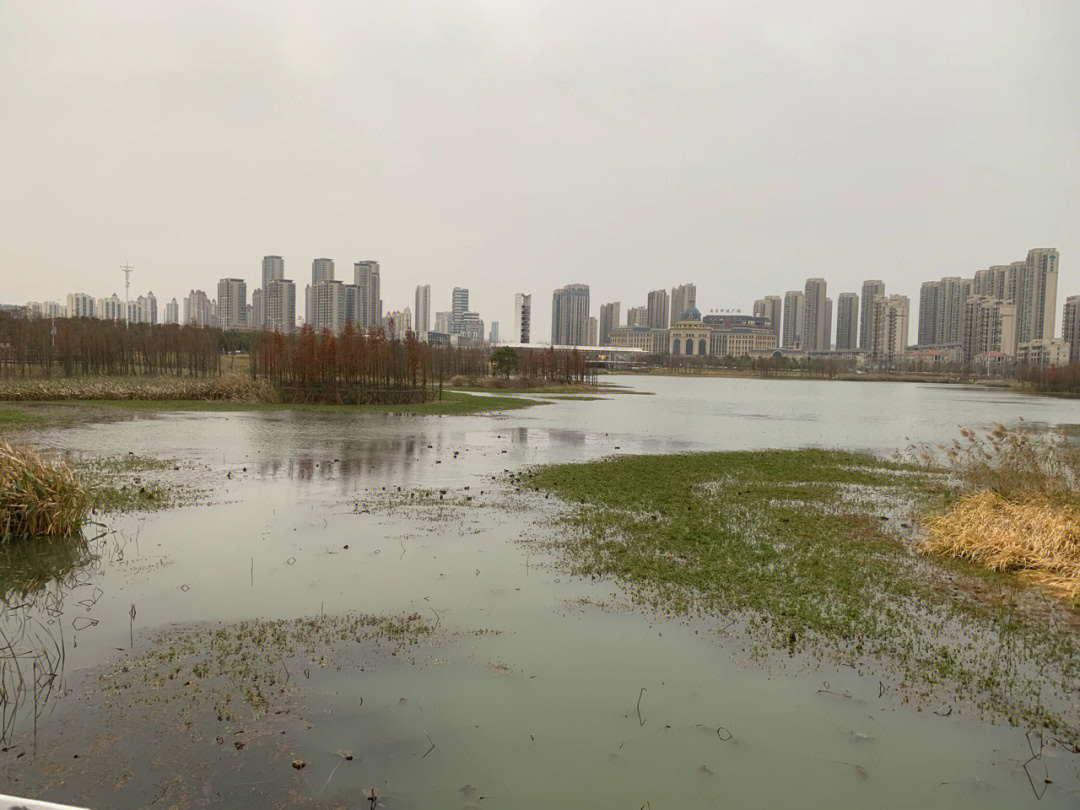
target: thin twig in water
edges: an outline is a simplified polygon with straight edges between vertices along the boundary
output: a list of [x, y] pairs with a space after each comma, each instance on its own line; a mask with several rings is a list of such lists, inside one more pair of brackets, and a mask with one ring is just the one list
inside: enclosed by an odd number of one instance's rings
[[436, 615], [437, 619], [436, 623], [433, 629], [438, 627], [440, 622], [441, 622], [441, 617], [434, 608], [430, 608], [435, 615]]
[[645, 724], [645, 720], [641, 717], [640, 706], [641, 699], [643, 694], [646, 690], [646, 688], [642, 687], [639, 693], [636, 709], [639, 721], [639, 725], [642, 726]]
[[345, 760], [341, 758], [335, 767], [320, 790], [319, 792], [320, 796], [326, 788], [333, 777], [337, 770]]
[[426, 731], [424, 729], [424, 734], [430, 744], [430, 748], [425, 753], [422, 758], [424, 758], [434, 750], [435, 745]]

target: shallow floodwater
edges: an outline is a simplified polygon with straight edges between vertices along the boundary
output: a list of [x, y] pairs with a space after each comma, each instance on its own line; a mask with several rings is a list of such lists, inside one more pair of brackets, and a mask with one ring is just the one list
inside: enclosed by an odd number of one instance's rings
[[[1080, 423], [1080, 403], [963, 386], [623, 376], [616, 381], [651, 396], [619, 394], [600, 401], [561, 401], [506, 413], [452, 417], [326, 415], [308, 412], [174, 413], [36, 434], [33, 441], [77, 454], [154, 456], [207, 466], [216, 503], [109, 520], [116, 533], [101, 542], [102, 556], [56, 599], [31, 608], [44, 636], [64, 638], [63, 682], [38, 720], [38, 747], [59, 751], [78, 739], [95, 674], [141, 651], [155, 631], [177, 624], [359, 612], [419, 615], [459, 635], [420, 652], [425, 665], [380, 664], [365, 672], [310, 668], [296, 712], [303, 722], [282, 729], [281, 757], [221, 745], [201, 729], [184, 738], [200, 791], [180, 803], [152, 753], [176, 730], [133, 724], [113, 732], [132, 741], [92, 784], [80, 780], [78, 769], [36, 768], [23, 722], [18, 747], [0, 755], [0, 793], [9, 776], [31, 796], [101, 807], [187, 806], [263, 807], [267, 795], [282, 795], [281, 805], [361, 807], [361, 791], [375, 784], [384, 807], [771, 807], [1014, 807], [1038, 803], [1023, 764], [1032, 755], [1025, 730], [981, 721], [963, 709], [903, 703], [885, 673], [784, 658], [758, 663], [712, 619], [665, 619], [642, 609], [604, 609], [625, 599], [617, 584], [570, 578], [536, 542], [556, 530], [541, 524], [551, 503], [514, 494], [502, 475], [527, 465], [627, 453], [816, 446], [892, 452], [915, 442], [941, 443], [956, 436], [958, 427], [1023, 421], [1048, 427]], [[1030, 771], [1048, 807], [1080, 806], [1080, 757], [1050, 745]], [[384, 489], [447, 489], [450, 500], [474, 497], [470, 506], [446, 510], [382, 507]], [[294, 756], [308, 763], [302, 772], [289, 767]], [[222, 724], [223, 735], [244, 723]]]

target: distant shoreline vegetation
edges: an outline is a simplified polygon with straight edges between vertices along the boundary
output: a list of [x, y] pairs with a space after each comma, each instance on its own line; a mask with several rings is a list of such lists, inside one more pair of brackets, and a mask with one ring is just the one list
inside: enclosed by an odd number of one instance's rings
[[613, 375], [776, 379], [795, 380], [822, 380], [848, 382], [903, 382], [950, 385], [975, 385], [1069, 398], [1080, 397], [1080, 366], [1025, 368], [1014, 378], [999, 375], [981, 376], [964, 369], [953, 371], [849, 370], [830, 365], [827, 361], [812, 361], [802, 364], [796, 362], [767, 366], [748, 358], [739, 358], [748, 361], [728, 364], [721, 362], [703, 364], [683, 362], [667, 365], [658, 365], [645, 368], [613, 371]]
[[441, 399], [446, 381], [458, 377], [481, 380], [497, 372], [507, 379], [515, 372], [532, 387], [536, 383], [563, 385], [584, 384], [593, 378], [586, 360], [577, 350], [489, 350], [483, 346], [433, 346], [416, 339], [410, 331], [403, 339], [389, 336], [382, 329], [359, 331], [348, 322], [340, 334], [303, 328], [298, 334], [283, 335], [276, 332], [232, 333], [210, 328], [170, 325], [126, 324], [88, 319], [29, 320], [0, 317], [0, 400], [199, 400], [256, 403], [417, 406]]

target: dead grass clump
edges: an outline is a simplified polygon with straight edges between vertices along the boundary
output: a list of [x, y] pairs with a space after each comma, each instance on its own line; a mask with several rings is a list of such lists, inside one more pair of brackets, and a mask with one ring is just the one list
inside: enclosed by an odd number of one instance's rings
[[5, 541], [22, 537], [81, 537], [82, 526], [90, 505], [90, 496], [68, 467], [61, 463], [48, 463], [32, 450], [13, 448], [5, 442], [0, 442], [0, 540]]
[[1007, 429], [1003, 424], [995, 424], [992, 430], [982, 435], [971, 429], [961, 429], [962, 441], [954, 440], [951, 446], [945, 448], [945, 456], [958, 485], [964, 493], [989, 491], [1018, 502], [1035, 495], [1079, 504], [1078, 491], [1080, 484], [1080, 448], [1058, 433], [1035, 434]]
[[929, 518], [924, 521], [928, 533], [923, 542], [925, 550], [966, 560], [994, 571], [1012, 571], [1080, 605], [1080, 508], [1042, 495], [1033, 495], [1019, 501], [1010, 500], [995, 492], [984, 491], [963, 496], [944, 516]]
[[219, 376], [205, 377], [179, 377], [168, 375], [140, 377], [60, 377], [45, 379], [0, 381], [0, 400], [15, 401], [99, 400], [138, 400], [142, 401], [203, 400], [245, 403], [274, 403], [280, 401], [277, 392], [267, 380], [255, 380], [248, 374], [230, 372]]

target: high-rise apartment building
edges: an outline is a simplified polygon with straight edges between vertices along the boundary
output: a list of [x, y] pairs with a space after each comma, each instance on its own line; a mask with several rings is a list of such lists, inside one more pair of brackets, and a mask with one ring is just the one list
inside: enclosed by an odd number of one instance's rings
[[804, 300], [805, 312], [803, 320], [803, 348], [808, 351], [818, 352], [827, 350], [828, 315], [827, 310], [826, 281], [821, 278], [812, 278], [805, 281]]
[[260, 329], [265, 326], [265, 317], [264, 292], [262, 288], [252, 290], [251, 299], [251, 318], [250, 322], [253, 328]]
[[499, 328], [499, 321], [491, 321], [488, 342], [493, 345], [498, 343], [500, 339]]
[[945, 277], [939, 282], [935, 320], [934, 334], [936, 345], [953, 347], [961, 345], [963, 329], [963, 317], [967, 300], [971, 293], [974, 280], [955, 277]]
[[523, 294], [519, 293], [515, 295], [514, 308], [514, 316], [512, 340], [524, 344], [530, 343], [531, 337], [531, 294]]
[[791, 349], [804, 347], [805, 294], [801, 291], [796, 290], [787, 292], [784, 297], [783, 317], [782, 340], [781, 344], [783, 348]]
[[969, 363], [979, 356], [992, 352], [999, 352], [1009, 357], [1015, 357], [1017, 348], [1016, 305], [988, 295], [970, 295], [965, 304], [965, 311], [962, 319], [963, 329], [961, 340], [961, 351], [963, 362]]
[[870, 349], [871, 358], [880, 366], [890, 367], [906, 354], [909, 331], [910, 300], [905, 296], [896, 294], [888, 296], [878, 294], [873, 300], [874, 313], [871, 322], [875, 329]]
[[768, 319], [771, 327], [779, 342], [780, 331], [782, 324], [782, 300], [780, 296], [768, 295], [763, 298], [756, 300], [753, 307], [753, 313], [754, 317]]
[[1080, 296], [1069, 296], [1065, 302], [1063, 310], [1062, 337], [1069, 347], [1070, 363], [1080, 363]]
[[553, 296], [551, 341], [553, 345], [581, 346], [587, 344], [587, 320], [589, 316], [589, 286], [582, 284], [571, 284], [554, 291]]
[[418, 338], [425, 339], [427, 334], [430, 330], [431, 318], [431, 285], [418, 285], [415, 290], [414, 299], [414, 321], [413, 328]]
[[824, 350], [827, 351], [831, 350], [832, 346], [833, 303], [833, 298], [826, 298], [825, 338], [824, 345]]
[[649, 310], [647, 306], [639, 306], [637, 307], [630, 307], [627, 312], [627, 326], [631, 328], [640, 327], [649, 327]]
[[329, 281], [334, 279], [334, 260], [327, 258], [319, 258], [312, 261], [312, 286], [321, 281]]
[[362, 295], [360, 287], [355, 284], [343, 284], [342, 289], [342, 294], [344, 298], [343, 310], [344, 314], [342, 328], [347, 323], [351, 323], [354, 330], [363, 330], [362, 324]]
[[452, 324], [452, 312], [445, 311], [435, 313], [435, 332], [448, 335], [451, 334]]
[[401, 340], [405, 339], [407, 332], [412, 329], [412, 319], [413, 315], [410, 309], [408, 307], [399, 311], [391, 311], [387, 313], [385, 320], [385, 326], [387, 337], [393, 340]]
[[184, 300], [184, 323], [189, 325], [202, 326], [216, 326], [216, 314], [214, 305], [203, 290], [191, 290], [189, 294]]
[[284, 279], [284, 269], [283, 258], [280, 256], [264, 256], [262, 262], [261, 289], [265, 290], [271, 282]]
[[358, 326], [365, 330], [376, 328], [382, 324], [382, 310], [380, 269], [378, 261], [367, 260], [354, 263], [354, 284], [360, 288], [360, 298], [358, 316]]
[[1031, 249], [1028, 253], [1022, 280], [1020, 299], [1018, 303], [1018, 339], [1020, 343], [1038, 340], [1052, 340], [1054, 336], [1054, 321], [1056, 314], [1056, 301], [1058, 277], [1058, 251], [1053, 248]]
[[247, 292], [246, 283], [243, 279], [229, 278], [224, 278], [219, 281], [218, 288], [218, 325], [224, 330], [245, 328], [247, 324]]
[[263, 292], [264, 324], [266, 329], [284, 334], [289, 334], [295, 331], [296, 321], [296, 288], [293, 281], [285, 279], [276, 279], [269, 282]]
[[459, 340], [464, 340], [478, 342], [483, 341], [484, 337], [484, 324], [478, 313], [473, 311], [466, 311], [461, 316], [458, 336]]
[[585, 346], [598, 346], [598, 318], [591, 316], [586, 319], [586, 329]]
[[450, 334], [461, 334], [464, 316], [469, 308], [469, 290], [465, 288], [454, 287], [452, 291], [451, 326]]
[[918, 345], [924, 347], [935, 346], [940, 343], [937, 336], [937, 315], [941, 284], [937, 281], [928, 281], [922, 283], [920, 290], [917, 339]]
[[837, 300], [837, 319], [835, 347], [837, 351], [855, 351], [858, 347], [859, 305], [859, 297], [856, 292], [839, 293]]
[[167, 325], [175, 325], [179, 324], [179, 304], [176, 298], [174, 297], [165, 305], [164, 312], [164, 323]]
[[1026, 266], [1026, 262], [1019, 262], [1009, 265], [998, 265], [976, 272], [973, 280], [972, 295], [983, 295], [1003, 300], [1007, 303], [1016, 303], [1018, 292], [1018, 280], [1022, 279], [1023, 270]]
[[94, 298], [84, 293], [75, 293], [67, 295], [67, 317], [72, 318], [90, 318], [94, 317]]
[[871, 351], [871, 343], [876, 330], [874, 319], [876, 310], [873, 304], [875, 297], [885, 295], [885, 286], [882, 280], [865, 280], [862, 286], [861, 299], [862, 304], [861, 309], [859, 339], [859, 350]]
[[598, 332], [596, 345], [606, 346], [610, 346], [610, 336], [612, 329], [617, 328], [620, 324], [620, 302], [613, 302], [601, 305], [599, 315]]
[[335, 334], [340, 332], [344, 325], [347, 318], [347, 304], [345, 286], [340, 280], [326, 279], [312, 285], [311, 290], [312, 326], [316, 333], [320, 333], [325, 329]]
[[669, 297], [667, 292], [661, 289], [649, 292], [647, 300], [648, 323], [646, 324], [651, 328], [667, 329], [669, 325]]
[[670, 317], [668, 323], [673, 326], [681, 319], [684, 312], [690, 308], [696, 308], [696, 286], [692, 283], [688, 283], [672, 288], [670, 298]]

